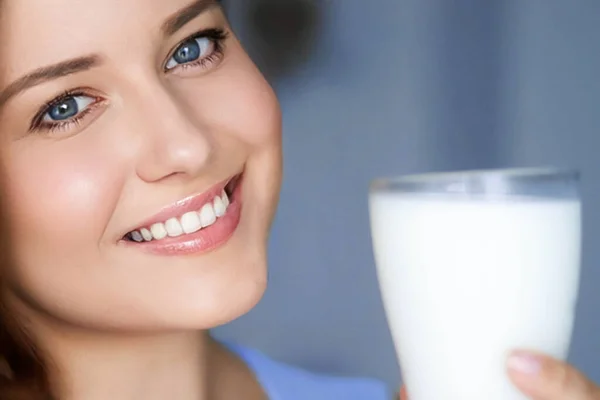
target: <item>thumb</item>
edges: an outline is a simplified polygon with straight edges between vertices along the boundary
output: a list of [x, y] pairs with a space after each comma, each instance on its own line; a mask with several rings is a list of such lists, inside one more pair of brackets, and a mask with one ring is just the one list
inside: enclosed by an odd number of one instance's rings
[[510, 356], [507, 363], [509, 376], [516, 386], [524, 393], [535, 400], [600, 400], [600, 390], [580, 372], [568, 364], [540, 354], [523, 351], [517, 351]]
[[400, 400], [409, 400], [408, 394], [405, 386], [402, 386], [400, 392]]

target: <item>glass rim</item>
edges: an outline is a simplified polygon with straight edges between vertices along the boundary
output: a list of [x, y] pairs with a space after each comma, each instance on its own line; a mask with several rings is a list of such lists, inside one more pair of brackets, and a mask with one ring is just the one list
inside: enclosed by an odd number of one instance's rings
[[402, 175], [394, 177], [381, 177], [371, 180], [370, 185], [370, 190], [375, 190], [389, 188], [393, 186], [405, 184], [421, 184], [451, 182], [458, 182], [467, 179], [504, 179], [508, 180], [515, 179], [524, 179], [541, 180], [554, 178], [565, 179], [576, 181], [580, 179], [581, 173], [578, 169], [572, 168], [550, 167], [526, 167], [524, 168], [473, 169], [471, 170], [462, 170], [442, 172], [432, 172]]

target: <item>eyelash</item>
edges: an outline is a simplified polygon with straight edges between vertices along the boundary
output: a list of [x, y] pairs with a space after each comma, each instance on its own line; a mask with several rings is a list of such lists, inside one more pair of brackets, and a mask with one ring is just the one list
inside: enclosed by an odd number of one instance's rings
[[[82, 120], [100, 106], [104, 104], [105, 100], [98, 96], [91, 95], [90, 90], [80, 89], [66, 91], [43, 105], [33, 119], [30, 127], [30, 131], [40, 131], [45, 130], [51, 133], [59, 131], [63, 131], [73, 126], [78, 126]], [[181, 46], [188, 41], [203, 38], [209, 39], [212, 43], [213, 49], [211, 54], [200, 59], [186, 64], [181, 64], [171, 69], [166, 69], [166, 63], [163, 67], [163, 72], [169, 74], [175, 73], [179, 69], [183, 70], [196, 67], [205, 68], [209, 68], [212, 64], [221, 60], [224, 54], [224, 42], [229, 36], [228, 32], [222, 29], [208, 29], [196, 33], [182, 40], [168, 56], [167, 60], [170, 60]], [[78, 114], [70, 119], [48, 123], [43, 120], [47, 113], [55, 106], [67, 100], [79, 96], [83, 96], [91, 98], [95, 101], [89, 105], [84, 109], [79, 111]]]
[[222, 29], [209, 29], [197, 33], [185, 39], [178, 44], [173, 52], [170, 53], [167, 62], [173, 57], [179, 47], [188, 41], [203, 38], [208, 39], [212, 42], [213, 50], [211, 54], [196, 61], [185, 64], [178, 65], [172, 69], [166, 69], [166, 62], [163, 68], [163, 72], [170, 74], [179, 69], [186, 69], [192, 67], [199, 66], [205, 68], [218, 61], [224, 56], [224, 43], [230, 34]]
[[[69, 90], [43, 105], [32, 121], [30, 129], [32, 131], [46, 130], [52, 133], [56, 131], [64, 130], [72, 126], [78, 126], [82, 120], [84, 118], [105, 102], [101, 97], [91, 95], [90, 92], [83, 89], [77, 89], [75, 90]], [[48, 123], [43, 120], [46, 114], [49, 113], [52, 108], [68, 99], [77, 97], [80, 96], [91, 97], [95, 101], [89, 105], [84, 109], [79, 111], [77, 115], [70, 119]]]

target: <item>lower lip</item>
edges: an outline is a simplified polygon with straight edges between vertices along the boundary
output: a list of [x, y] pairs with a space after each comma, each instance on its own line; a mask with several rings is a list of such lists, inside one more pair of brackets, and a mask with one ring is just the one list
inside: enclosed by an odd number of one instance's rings
[[218, 218], [214, 224], [208, 227], [191, 234], [187, 234], [177, 237], [167, 238], [157, 241], [138, 243], [130, 243], [131, 246], [157, 255], [170, 256], [197, 254], [207, 253], [216, 250], [228, 242], [235, 232], [240, 222], [242, 205], [241, 202], [241, 189], [242, 183], [240, 180], [234, 192], [230, 197], [231, 201], [224, 216]]

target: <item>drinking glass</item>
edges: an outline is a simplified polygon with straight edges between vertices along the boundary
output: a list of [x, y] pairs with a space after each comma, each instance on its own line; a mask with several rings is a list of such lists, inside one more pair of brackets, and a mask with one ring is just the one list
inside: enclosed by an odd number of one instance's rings
[[551, 168], [455, 172], [418, 175], [389, 179], [377, 179], [370, 186], [369, 203], [373, 246], [380, 289], [403, 378], [412, 400], [526, 400], [509, 381], [505, 367], [506, 359], [512, 349], [523, 348], [541, 352], [565, 360], [569, 348], [574, 320], [580, 273], [581, 212], [578, 172]]

